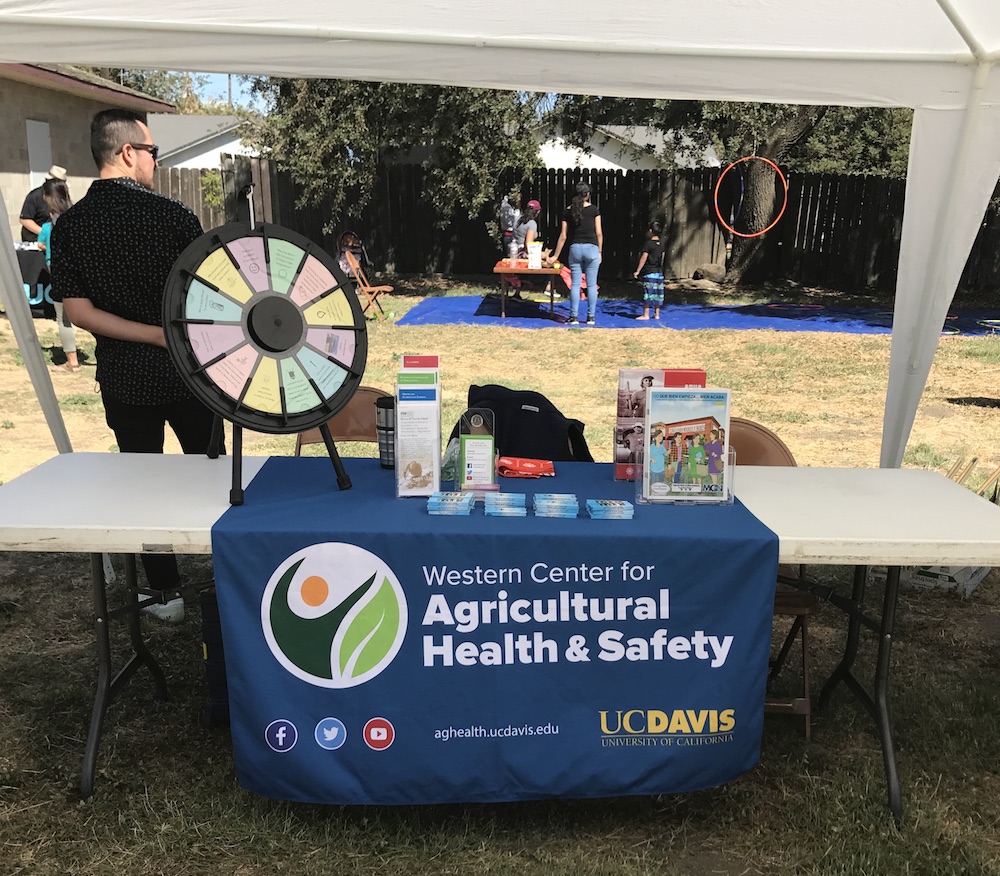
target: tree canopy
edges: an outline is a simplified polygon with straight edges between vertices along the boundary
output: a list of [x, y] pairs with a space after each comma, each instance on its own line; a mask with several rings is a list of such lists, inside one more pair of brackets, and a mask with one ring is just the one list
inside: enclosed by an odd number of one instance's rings
[[80, 67], [92, 74], [148, 95], [173, 104], [181, 114], [225, 114], [235, 112], [226, 102], [204, 99], [201, 93], [207, 85], [208, 77], [204, 74], [170, 71], [99, 67]]
[[[685, 137], [699, 150], [711, 144], [724, 165], [746, 156], [761, 156], [792, 171], [834, 173], [871, 173], [887, 176], [905, 176], [911, 115], [908, 110], [743, 103], [629, 99], [566, 95], [558, 96], [548, 119], [569, 141], [584, 145], [596, 124], [642, 125], [667, 133], [668, 150], [680, 148]], [[760, 259], [762, 239], [753, 233], [765, 229], [774, 215], [776, 191], [775, 172], [767, 162], [751, 161], [740, 168], [738, 191], [729, 198], [733, 205], [731, 220], [734, 231], [726, 278], [731, 284], [750, 277]]]
[[497, 181], [508, 170], [524, 173], [537, 163], [538, 145], [531, 129], [537, 121], [537, 95], [487, 89], [336, 80], [260, 78], [253, 80], [253, 92], [267, 99], [271, 109], [250, 135], [255, 145], [271, 154], [302, 187], [304, 202], [323, 205], [330, 213], [330, 224], [335, 226], [343, 214], [369, 202], [379, 175], [389, 163], [417, 163], [425, 169], [424, 196], [442, 222], [461, 211], [472, 217], [497, 196]]
[[724, 164], [753, 153], [765, 156], [795, 171], [829, 173], [858, 173], [903, 177], [906, 171], [912, 111], [907, 109], [805, 106], [752, 103], [684, 101], [611, 98], [596, 96], [558, 95], [547, 118], [551, 128], [579, 146], [586, 144], [594, 125], [609, 124], [648, 127], [667, 134], [668, 152], [683, 147], [687, 137], [698, 147], [712, 146]]

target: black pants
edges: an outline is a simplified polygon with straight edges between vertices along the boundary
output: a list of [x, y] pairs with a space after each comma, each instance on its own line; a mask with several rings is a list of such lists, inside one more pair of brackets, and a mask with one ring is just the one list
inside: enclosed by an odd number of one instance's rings
[[[102, 392], [107, 424], [115, 434], [120, 452], [126, 453], [163, 453], [165, 426], [168, 422], [178, 439], [185, 454], [206, 454], [210, 444], [214, 415], [205, 405], [195, 398], [160, 405], [133, 405], [122, 402]], [[179, 586], [180, 581], [176, 556], [164, 554], [142, 554], [141, 559], [150, 588], [156, 590], [172, 590]]]

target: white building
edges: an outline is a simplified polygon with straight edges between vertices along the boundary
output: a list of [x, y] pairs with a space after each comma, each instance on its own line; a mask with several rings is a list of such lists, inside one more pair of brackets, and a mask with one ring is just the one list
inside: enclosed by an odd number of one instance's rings
[[235, 154], [250, 155], [256, 152], [243, 145], [239, 132], [243, 121], [234, 115], [174, 115], [151, 113], [148, 117], [149, 126], [160, 149], [158, 162], [162, 168], [188, 168], [219, 169], [222, 154]]
[[602, 125], [592, 127], [592, 132], [585, 149], [569, 144], [559, 135], [546, 136], [547, 130], [539, 128], [540, 156], [545, 168], [569, 168], [643, 170], [673, 167], [719, 166], [720, 162], [713, 148], [709, 147], [699, 154], [692, 141], [684, 136], [681, 148], [675, 151], [670, 135], [646, 126]]

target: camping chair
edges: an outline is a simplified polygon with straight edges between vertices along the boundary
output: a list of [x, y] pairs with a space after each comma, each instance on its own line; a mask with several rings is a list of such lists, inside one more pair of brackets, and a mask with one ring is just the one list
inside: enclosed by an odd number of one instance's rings
[[350, 250], [345, 250], [343, 254], [353, 276], [359, 297], [363, 295], [367, 299], [361, 313], [366, 313], [373, 303], [384, 316], [384, 311], [378, 300], [379, 295], [384, 292], [392, 292], [395, 288], [390, 285], [371, 286], [355, 254]]
[[[819, 601], [817, 596], [781, 582], [781, 578], [804, 578], [803, 566], [797, 569], [783, 565], [779, 570], [779, 581], [776, 588], [774, 617], [790, 617], [794, 619], [776, 657], [772, 660], [768, 677], [769, 685], [780, 671], [797, 637], [801, 639], [801, 658], [802, 688], [801, 695], [796, 697], [784, 697], [766, 696], [765, 713], [801, 715], [805, 720], [805, 733], [807, 742], [811, 735], [811, 710], [808, 651], [808, 626], [810, 617], [818, 607]], [[736, 452], [736, 465], [779, 466], [796, 466], [795, 459], [788, 447], [774, 432], [755, 422], [737, 417], [731, 417], [728, 443]]]
[[[333, 441], [357, 441], [377, 443], [376, 420], [376, 400], [381, 397], [390, 397], [389, 393], [374, 387], [361, 385], [356, 391], [345, 407], [331, 417], [327, 422]], [[297, 434], [296, 438], [295, 455], [300, 456], [303, 445], [324, 442], [319, 426]]]

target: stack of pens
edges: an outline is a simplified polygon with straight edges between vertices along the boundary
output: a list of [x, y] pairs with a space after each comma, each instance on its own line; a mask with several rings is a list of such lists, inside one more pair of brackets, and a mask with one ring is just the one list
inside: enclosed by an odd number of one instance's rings
[[587, 499], [587, 508], [591, 517], [595, 519], [632, 519], [634, 515], [634, 507], [632, 503], [624, 500], [598, 499]]
[[576, 494], [554, 493], [539, 493], [534, 496], [533, 505], [535, 515], [541, 517], [574, 518], [578, 516], [579, 510], [579, 503]]
[[428, 513], [434, 515], [470, 515], [475, 503], [475, 498], [473, 492], [443, 492], [439, 491], [434, 493], [428, 498], [427, 505]]
[[526, 516], [526, 495], [522, 493], [510, 493], [490, 492], [485, 494], [485, 515], [490, 516], [522, 517]]

